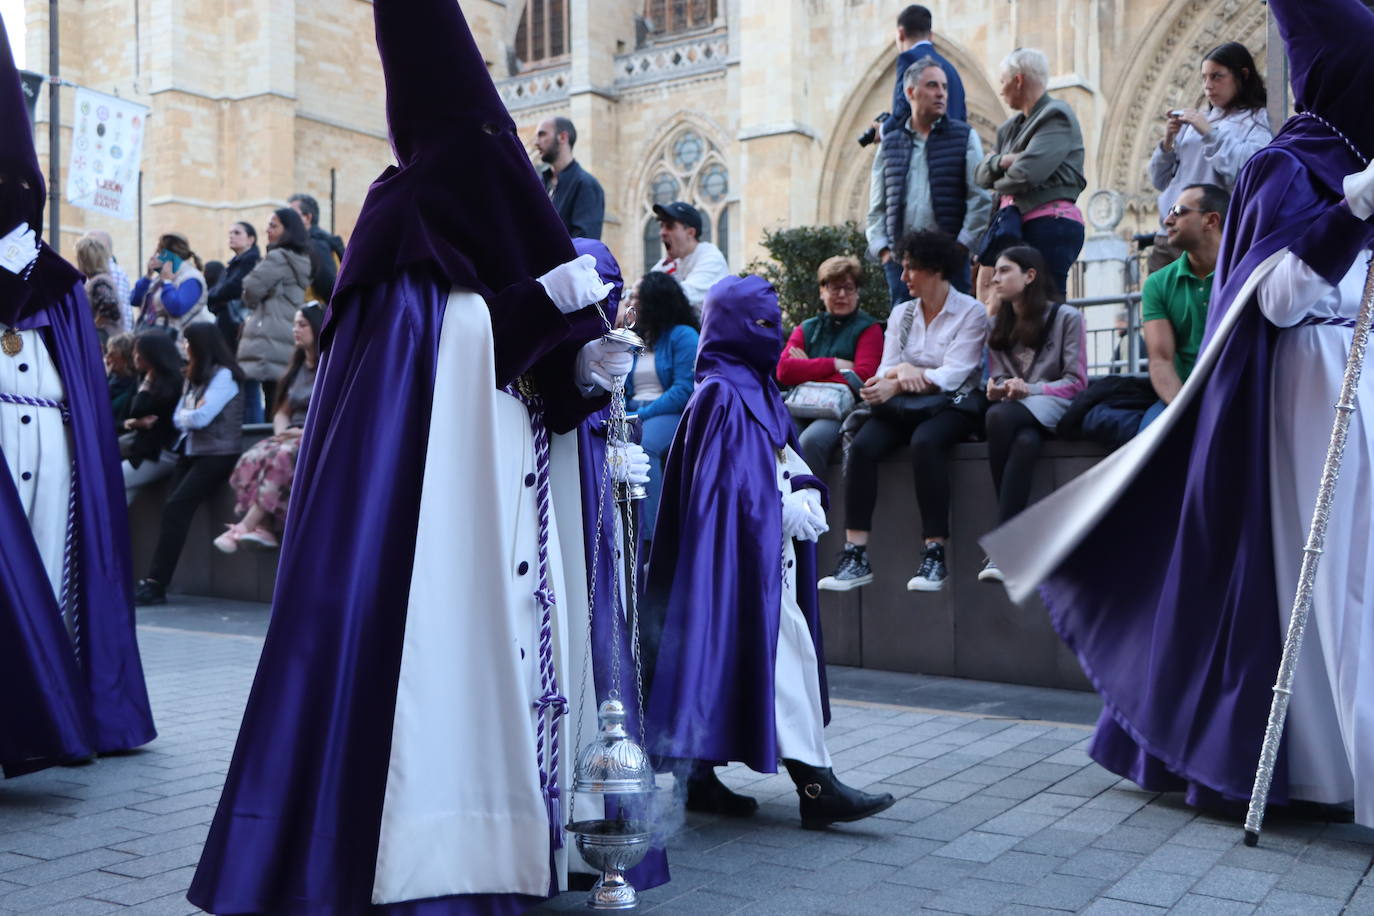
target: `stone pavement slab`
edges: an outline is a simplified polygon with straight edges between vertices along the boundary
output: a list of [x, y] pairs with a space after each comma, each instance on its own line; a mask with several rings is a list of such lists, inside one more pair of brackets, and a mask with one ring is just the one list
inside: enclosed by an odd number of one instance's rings
[[[785, 776], [722, 768], [723, 781], [761, 801], [756, 817], [735, 821], [689, 814], [668, 843], [674, 882], [642, 893], [641, 912], [685, 916], [729, 914], [880, 916], [915, 913], [1038, 914], [1374, 914], [1374, 831], [1357, 827], [1273, 819], [1256, 849], [1243, 847], [1239, 823], [1198, 813], [1173, 796], [1145, 792], [1094, 765], [1085, 754], [1098, 702], [1091, 694], [832, 668], [833, 721], [827, 735], [842, 779], [873, 791], [892, 791], [900, 800], [880, 817], [815, 833], [798, 829], [795, 792]], [[184, 897], [217, 801], [265, 631], [266, 609], [259, 605], [190, 599], [140, 613], [139, 635], [160, 736], [146, 749], [80, 767], [55, 769], [0, 783], [0, 916], [179, 916], [196, 912]], [[542, 914], [582, 911], [584, 894], [571, 891], [534, 910]]]

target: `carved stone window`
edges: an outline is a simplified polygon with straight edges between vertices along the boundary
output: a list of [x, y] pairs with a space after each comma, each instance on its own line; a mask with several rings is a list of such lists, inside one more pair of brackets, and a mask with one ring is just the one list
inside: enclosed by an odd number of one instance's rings
[[569, 3], [565, 0], [527, 0], [518, 27], [515, 43], [516, 57], [526, 67], [554, 62], [568, 53]]
[[666, 35], [708, 27], [715, 24], [718, 14], [718, 0], [646, 0], [644, 15], [653, 33], [657, 35]]
[[692, 125], [682, 125], [669, 132], [667, 140], [659, 144], [647, 174], [647, 184], [643, 193], [643, 262], [646, 272], [664, 256], [658, 234], [659, 226], [651, 208], [655, 204], [665, 205], [677, 200], [687, 201], [701, 212], [703, 223], [700, 240], [714, 242], [729, 256], [729, 171], [721, 151], [706, 137]]

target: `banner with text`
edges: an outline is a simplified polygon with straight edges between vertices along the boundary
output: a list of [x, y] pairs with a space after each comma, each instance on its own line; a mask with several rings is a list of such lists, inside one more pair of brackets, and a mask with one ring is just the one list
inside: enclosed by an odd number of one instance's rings
[[131, 220], [136, 218], [139, 165], [149, 108], [141, 105], [79, 87], [75, 92], [75, 120], [66, 186], [66, 200], [77, 206]]

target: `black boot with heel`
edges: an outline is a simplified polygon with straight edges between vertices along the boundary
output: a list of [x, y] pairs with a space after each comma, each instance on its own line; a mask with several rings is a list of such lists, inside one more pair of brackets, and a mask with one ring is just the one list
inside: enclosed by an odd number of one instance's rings
[[896, 800], [890, 793], [870, 794], [845, 785], [836, 778], [831, 768], [818, 768], [793, 760], [783, 760], [784, 765], [797, 788], [800, 801], [800, 813], [803, 829], [820, 830], [832, 823], [857, 821], [882, 811], [892, 806]]

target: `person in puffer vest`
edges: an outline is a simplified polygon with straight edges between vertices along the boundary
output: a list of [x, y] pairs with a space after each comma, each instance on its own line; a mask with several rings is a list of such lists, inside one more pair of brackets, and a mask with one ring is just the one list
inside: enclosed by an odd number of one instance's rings
[[[871, 170], [870, 205], [866, 230], [870, 254], [882, 261], [894, 305], [910, 297], [901, 279], [900, 265], [891, 257], [892, 242], [911, 230], [938, 230], [955, 238], [965, 249], [971, 248], [987, 227], [991, 211], [991, 195], [974, 181], [974, 172], [983, 155], [981, 140], [967, 123], [948, 117], [948, 82], [943, 68], [931, 57], [915, 61], [906, 71], [903, 87], [911, 104], [912, 115], [906, 124], [890, 129], [884, 134]], [[971, 273], [967, 264], [951, 281], [962, 292], [971, 291]]]

